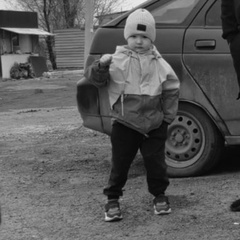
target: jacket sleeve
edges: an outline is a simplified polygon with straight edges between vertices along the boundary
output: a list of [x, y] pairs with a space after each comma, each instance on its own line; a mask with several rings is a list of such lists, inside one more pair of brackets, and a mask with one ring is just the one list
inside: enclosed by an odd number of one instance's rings
[[103, 87], [107, 85], [110, 79], [109, 68], [110, 67], [100, 68], [99, 65], [99, 60], [96, 61], [92, 63], [94, 64], [90, 65], [87, 69], [86, 68], [84, 74], [85, 78], [89, 80], [90, 84], [91, 83], [98, 88]]
[[177, 76], [171, 67], [168, 64], [169, 69], [170, 69], [167, 75], [166, 81], [163, 82], [162, 87], [162, 102], [164, 117], [164, 121], [170, 124], [173, 121], [177, 114], [178, 109], [179, 95], [180, 86], [180, 82]]
[[228, 41], [230, 43], [231, 41], [238, 32], [239, 32], [238, 27], [237, 21], [235, 13], [234, 0], [222, 0], [221, 7], [221, 11], [222, 29], [222, 37]]

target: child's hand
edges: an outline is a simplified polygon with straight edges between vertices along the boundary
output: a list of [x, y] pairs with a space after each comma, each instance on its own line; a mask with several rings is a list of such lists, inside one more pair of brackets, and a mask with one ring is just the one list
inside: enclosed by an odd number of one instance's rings
[[110, 65], [112, 60], [112, 55], [108, 54], [103, 55], [100, 59], [100, 63], [99, 61], [100, 64], [100, 67], [106, 67]]

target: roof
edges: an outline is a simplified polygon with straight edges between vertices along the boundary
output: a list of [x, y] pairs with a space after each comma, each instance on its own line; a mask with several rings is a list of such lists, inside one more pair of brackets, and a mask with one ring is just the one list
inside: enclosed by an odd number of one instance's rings
[[46, 35], [50, 36], [51, 35], [55, 35], [53, 34], [38, 28], [14, 28], [0, 27], [1, 29], [12, 32], [20, 34], [35, 35]]
[[0, 27], [4, 27], [23, 28], [38, 28], [38, 16], [36, 12], [32, 12], [14, 11], [0, 10]]

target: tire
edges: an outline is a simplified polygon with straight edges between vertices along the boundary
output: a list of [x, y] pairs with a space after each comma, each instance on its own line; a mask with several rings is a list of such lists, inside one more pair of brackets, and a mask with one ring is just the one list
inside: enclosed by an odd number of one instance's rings
[[179, 104], [179, 110], [175, 120], [168, 128], [168, 137], [166, 143], [166, 162], [168, 166], [168, 175], [171, 177], [187, 177], [205, 174], [213, 168], [217, 164], [224, 146], [223, 143], [223, 139], [218, 130], [211, 120], [204, 111], [197, 106], [185, 103]]

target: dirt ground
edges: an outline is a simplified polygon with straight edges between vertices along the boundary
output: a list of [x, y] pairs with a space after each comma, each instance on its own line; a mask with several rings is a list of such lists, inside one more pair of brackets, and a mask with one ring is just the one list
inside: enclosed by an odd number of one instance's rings
[[81, 119], [76, 106], [76, 83], [80, 76], [64, 77], [60, 78], [0, 81], [0, 202], [2, 210], [2, 223], [0, 227], [0, 240], [107, 240], [227, 240], [235, 240], [240, 239], [240, 213], [229, 212], [229, 204], [240, 196], [240, 160], [240, 150], [230, 148], [223, 157], [224, 162], [210, 174], [199, 177], [170, 179], [170, 185], [166, 193], [169, 197], [173, 213], [167, 216], [157, 216], [153, 214], [152, 199], [147, 190], [144, 170], [140, 155], [136, 158], [130, 171], [128, 180], [121, 203], [124, 218], [121, 222], [105, 223], [103, 217], [105, 198], [101, 192], [107, 181], [110, 168], [111, 149], [108, 136], [102, 134], [83, 127]]

